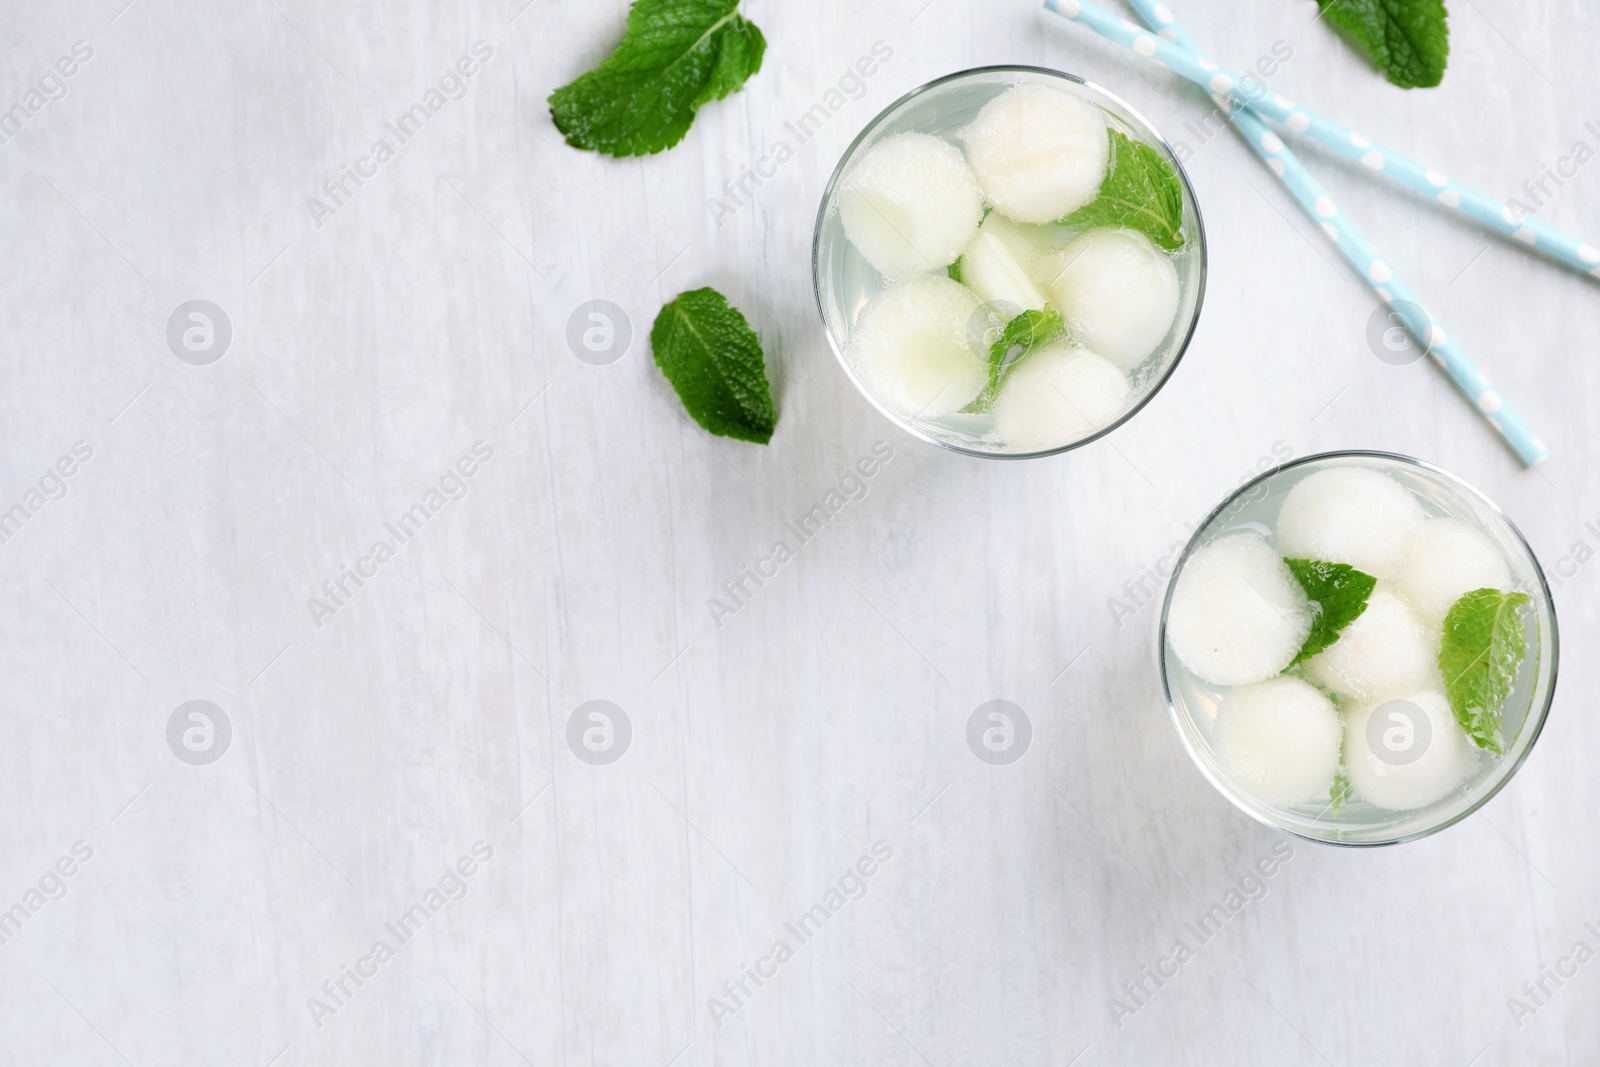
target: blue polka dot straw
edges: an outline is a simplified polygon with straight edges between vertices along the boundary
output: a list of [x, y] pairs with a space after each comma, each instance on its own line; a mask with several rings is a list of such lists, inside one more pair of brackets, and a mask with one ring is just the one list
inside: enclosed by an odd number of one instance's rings
[[1273, 130], [1234, 93], [1240, 79], [1213, 64], [1162, 3], [1151, 0], [1131, 0], [1135, 7], [1162, 32], [1162, 39], [1083, 0], [1045, 0], [1046, 9], [1089, 26], [1102, 36], [1145, 57], [1151, 58], [1226, 99], [1219, 101], [1248, 145], [1262, 160], [1335, 245], [1345, 260], [1364, 278], [1451, 381], [1527, 465], [1537, 465], [1549, 457], [1548, 448], [1496, 390], [1334, 202]]
[[1217, 93], [1229, 94], [1252, 110], [1318, 142], [1412, 190], [1583, 273], [1600, 279], [1600, 247], [1547, 225], [1520, 208], [1455, 181], [1441, 171], [1410, 158], [1278, 94], [1266, 92], [1254, 79], [1217, 66], [1176, 29], [1176, 20], [1164, 3], [1135, 4], [1167, 40], [1163, 40], [1085, 0], [1059, 0], [1044, 5], [1058, 14], [1090, 26], [1105, 37], [1163, 65]]

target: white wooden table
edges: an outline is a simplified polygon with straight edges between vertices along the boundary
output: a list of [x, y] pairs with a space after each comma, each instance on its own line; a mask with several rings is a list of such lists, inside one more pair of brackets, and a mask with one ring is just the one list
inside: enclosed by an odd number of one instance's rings
[[[1600, 950], [1593, 686], [1600, 524], [1596, 284], [1477, 231], [1310, 147], [1315, 171], [1554, 448], [1543, 473], [1523, 471], [1431, 366], [1381, 363], [1364, 340], [1375, 302], [1228, 131], [1204, 137], [1202, 97], [1026, 3], [747, 3], [771, 43], [763, 71], [668, 154], [620, 163], [564, 147], [543, 101], [620, 39], [624, 4], [317, 5], [302, 0], [7, 3], [0, 103], [24, 102], [25, 122], [0, 150], [1, 506], [27, 515], [0, 548], [0, 910], [21, 906], [0, 949], [0, 1062], [20, 1064], [769, 1064], [1579, 1064], [1600, 1062], [1600, 963], [1584, 963], [1526, 1019], [1507, 1005], [1582, 940]], [[1549, 727], [1519, 777], [1481, 813], [1434, 839], [1374, 852], [1292, 845], [1230, 808], [1190, 765], [1166, 717], [1153, 664], [1155, 609], [1125, 592], [1247, 471], [1335, 446], [1391, 448], [1440, 462], [1500, 500], [1553, 571], [1566, 655]], [[1172, 381], [1137, 419], [1100, 444], [1054, 460], [1004, 465], [945, 454], [894, 431], [855, 393], [829, 351], [814, 310], [808, 258], [816, 203], [841, 150], [879, 108], [933, 76], [998, 61], [1051, 65], [1107, 85], [1187, 146], [1210, 240], [1210, 283], [1195, 343]], [[1442, 89], [1403, 93], [1352, 56], [1304, 0], [1180, 9], [1217, 55], [1242, 68], [1283, 41], [1294, 54], [1269, 83], [1490, 191], [1510, 196], [1582, 140], [1600, 150], [1592, 71], [1600, 61], [1600, 15], [1575, 1], [1452, 3], [1451, 65]], [[648, 326], [665, 299], [709, 283], [746, 312], [768, 349], [781, 418], [770, 448], [706, 437], [686, 418], [649, 357]], [[881, 40], [893, 56], [720, 228], [707, 206]], [[718, 627], [708, 606], [881, 441], [891, 453], [851, 500]], [[1024, 708], [1033, 736], [1020, 762], [989, 766], [968, 750], [968, 716], [995, 698]], [[589, 300], [611, 300], [632, 320], [626, 355], [604, 366], [574, 358], [567, 320]], [[167, 344], [168, 320], [191, 299], [215, 303], [232, 329], [220, 360], [186, 363]], [[581, 761], [567, 742], [569, 717], [592, 699], [622, 708], [632, 734], [616, 762]], [[1539, 212], [1556, 226], [1600, 234], [1600, 165], [1585, 163]], [[466, 55], [473, 72], [384, 163], [370, 147]], [[1203, 944], [1186, 925], [1241, 886], [1239, 911]], [[168, 720], [192, 699], [220, 707], [232, 736], [183, 713], [169, 747]], [[1166, 968], [1179, 939], [1192, 955], [1159, 989], [1143, 968]]]

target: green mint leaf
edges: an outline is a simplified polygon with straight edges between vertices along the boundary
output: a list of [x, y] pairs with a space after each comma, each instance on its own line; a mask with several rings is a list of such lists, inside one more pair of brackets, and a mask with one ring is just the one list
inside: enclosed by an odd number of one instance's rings
[[1456, 601], [1445, 617], [1438, 663], [1444, 679], [1447, 697], [1457, 720], [1475, 744], [1498, 754], [1503, 753], [1502, 720], [1504, 707], [1526, 652], [1526, 638], [1520, 609], [1530, 601], [1525, 593], [1505, 593], [1491, 587], [1466, 593]]
[[955, 261], [948, 265], [946, 269], [947, 276], [958, 283], [962, 283], [961, 259], [959, 256]]
[[653, 324], [650, 337], [655, 360], [696, 422], [710, 433], [763, 444], [769, 441], [777, 419], [764, 368], [764, 355], [758, 338], [741, 313], [712, 287], [685, 292], [663, 307]]
[[1024, 310], [1007, 323], [1001, 336], [990, 345], [988, 382], [976, 399], [961, 409], [962, 413], [982, 413], [990, 409], [1005, 379], [1020, 360], [1032, 350], [1061, 336], [1065, 331], [1065, 323], [1059, 312], [1048, 306], [1041, 310]]
[[1444, 0], [1317, 0], [1328, 20], [1355, 40], [1392, 84], [1405, 88], [1432, 87], [1440, 84], [1447, 64], [1449, 49], [1447, 15]]
[[1095, 199], [1062, 219], [1062, 224], [1079, 228], [1114, 226], [1134, 229], [1148, 237], [1156, 246], [1169, 251], [1179, 250], [1185, 242], [1181, 233], [1183, 205], [1181, 184], [1172, 166], [1158, 150], [1111, 128], [1108, 170]]
[[1341, 769], [1336, 775], [1330, 789], [1330, 799], [1329, 814], [1337, 815], [1351, 798], [1353, 794], [1353, 787], [1348, 775]]
[[660, 152], [678, 143], [686, 134], [700, 105], [731, 95], [760, 69], [766, 43], [759, 28], [736, 13], [737, 0], [634, 0], [621, 44], [600, 66], [553, 92], [548, 100], [553, 121], [571, 146], [621, 157]]
[[1313, 617], [1310, 631], [1291, 666], [1305, 661], [1333, 644], [1341, 631], [1363, 613], [1377, 581], [1374, 577], [1345, 564], [1317, 560], [1285, 558], [1285, 562], [1311, 602]]

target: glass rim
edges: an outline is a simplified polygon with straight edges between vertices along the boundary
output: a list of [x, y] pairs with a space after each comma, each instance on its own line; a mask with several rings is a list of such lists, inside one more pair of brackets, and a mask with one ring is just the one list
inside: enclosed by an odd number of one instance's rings
[[[1440, 466], [1406, 454], [1366, 449], [1335, 449], [1293, 459], [1273, 467], [1241, 484], [1205, 516], [1178, 556], [1162, 603], [1157, 635], [1157, 650], [1162, 692], [1171, 719], [1187, 755], [1203, 776], [1229, 803], [1258, 822], [1286, 835], [1321, 845], [1356, 849], [1383, 847], [1422, 839], [1454, 826], [1480, 810], [1504, 788], [1522, 767], [1539, 739], [1553, 703], [1559, 669], [1559, 627], [1556, 608], [1542, 565], [1523, 533], [1498, 504], [1475, 486]], [[1474, 800], [1452, 816], [1411, 833], [1369, 841], [1340, 840], [1303, 833], [1274, 820], [1246, 803], [1247, 794], [1222, 778], [1198, 753], [1184, 721], [1193, 717], [1179, 712], [1169, 680], [1169, 660], [1166, 636], [1169, 609], [1179, 574], [1214, 521], [1233, 503], [1255, 487], [1291, 469], [1318, 461], [1354, 457], [1373, 458], [1409, 465], [1429, 472], [1483, 505], [1507, 528], [1528, 557], [1550, 620], [1549, 673], [1541, 703], [1537, 690], [1522, 728], [1528, 739], [1514, 758], [1507, 757], [1495, 770], [1496, 777]]]
[[[1116, 94], [1095, 83], [1061, 70], [1025, 64], [1001, 64], [970, 68], [944, 75], [918, 86], [900, 96], [871, 119], [844, 150], [823, 192], [814, 229], [811, 255], [814, 301], [829, 345], [853, 385], [870, 404], [897, 427], [923, 441], [958, 454], [992, 460], [1027, 460], [1062, 454], [1090, 444], [1125, 424], [1143, 409], [1168, 383], [1190, 346], [1199, 321], [1205, 295], [1208, 270], [1208, 248], [1203, 217], [1191, 181], [1168, 141], [1144, 115]], [[1182, 339], [1176, 345], [1170, 364], [1141, 399], [1112, 422], [1090, 434], [1057, 447], [1033, 451], [1007, 452], [986, 451], [936, 437], [884, 405], [869, 389], [849, 363], [828, 322], [821, 289], [820, 256], [823, 225], [846, 165], [863, 142], [886, 118], [912, 100], [947, 83], [981, 74], [1018, 73], [1036, 74], [1072, 82], [1108, 100], [1134, 119], [1143, 134], [1162, 149], [1178, 176], [1186, 203], [1194, 212], [1199, 260], [1194, 306]]]

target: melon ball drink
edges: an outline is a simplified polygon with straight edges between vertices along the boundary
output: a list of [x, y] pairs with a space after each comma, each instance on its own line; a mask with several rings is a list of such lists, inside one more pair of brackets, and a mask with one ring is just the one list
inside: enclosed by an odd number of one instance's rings
[[878, 408], [912, 434], [960, 452], [997, 457], [1040, 455], [1070, 448], [1109, 430], [1137, 410], [1168, 377], [1193, 331], [1204, 287], [1204, 238], [1187, 179], [1159, 135], [1116, 98], [1065, 74], [1030, 68], [984, 68], [947, 77], [916, 90], [880, 113], [845, 154], [823, 199], [814, 240], [813, 267], [818, 305], [833, 346], [849, 375]]
[[1550, 595], [1537, 561], [1515, 527], [1483, 496], [1451, 475], [1408, 457], [1349, 451], [1320, 455], [1285, 465], [1244, 486], [1210, 516], [1184, 550], [1169, 588], [1161, 619], [1160, 656], [1168, 702], [1181, 737], [1195, 762], [1225, 797], [1259, 820], [1300, 836], [1339, 844], [1385, 844], [1422, 836], [1454, 823], [1488, 800], [1521, 764], [1539, 733], [1553, 693], [1557, 662], [1557, 627]]

